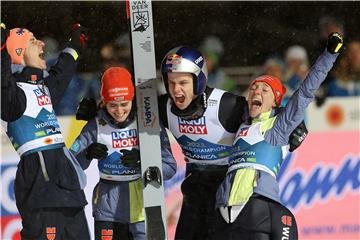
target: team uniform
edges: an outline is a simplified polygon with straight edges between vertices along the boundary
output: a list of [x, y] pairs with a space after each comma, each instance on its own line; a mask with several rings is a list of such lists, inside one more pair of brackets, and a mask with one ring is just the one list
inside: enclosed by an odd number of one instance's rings
[[[76, 156], [83, 169], [88, 168], [92, 159], [87, 156], [89, 146], [94, 143], [105, 145], [108, 149], [105, 157], [99, 157], [97, 161], [100, 179], [93, 191], [93, 197], [92, 201], [93, 209], [93, 216], [95, 220], [95, 235], [96, 239], [102, 239], [107, 238], [123, 240], [127, 239], [146, 240], [145, 224], [144, 219], [143, 186], [141, 175], [140, 163], [136, 165], [131, 166], [124, 164], [122, 150], [130, 151], [139, 150], [139, 142], [137, 124], [134, 104], [131, 110], [125, 121], [118, 123], [110, 114], [105, 107], [98, 110], [97, 116], [86, 124], [81, 133], [72, 145], [71, 150]], [[125, 77], [122, 76], [123, 71], [117, 72], [119, 68], [110, 68], [104, 74], [102, 84], [102, 95], [108, 97], [104, 97], [104, 101], [111, 97], [106, 95], [109, 91], [112, 97], [116, 92], [116, 89], [125, 89]], [[176, 172], [176, 162], [172, 155], [169, 141], [165, 129], [160, 132], [162, 160], [163, 162], [163, 179], [168, 181]], [[130, 85], [132, 85], [129, 72], [127, 79]], [[132, 100], [131, 96], [128, 100]]]
[[176, 239], [207, 239], [213, 230], [212, 225], [215, 212], [215, 198], [216, 190], [226, 174], [228, 162], [231, 150], [232, 142], [240, 122], [233, 119], [240, 119], [246, 110], [246, 103], [245, 99], [218, 89], [207, 88], [205, 91], [207, 94], [208, 106], [202, 116], [195, 120], [186, 120], [172, 113], [171, 108], [171, 101], [167, 95], [161, 96], [160, 101], [160, 117], [172, 133], [181, 147], [185, 156], [186, 162], [186, 168], [185, 179], [182, 184], [181, 188], [184, 198], [176, 233]]
[[[95, 119], [88, 122], [77, 139], [75, 141], [71, 148], [84, 169], [88, 168], [91, 162], [86, 157], [86, 151], [84, 151], [91, 143], [96, 142], [104, 144], [108, 147], [109, 151], [107, 157], [98, 161], [98, 165], [100, 180], [93, 192], [93, 215], [95, 219], [96, 238], [101, 240], [101, 229], [114, 229], [114, 239], [120, 239], [116, 236], [121, 236], [121, 233], [117, 233], [117, 229], [121, 229], [128, 228], [132, 235], [133, 239], [146, 239], [145, 232], [141, 172], [140, 167], [127, 167], [122, 164], [119, 150], [124, 149], [130, 150], [133, 148], [139, 149], [139, 144], [136, 117], [125, 127], [119, 129], [105, 110], [99, 110], [98, 115]], [[163, 173], [164, 180], [170, 179], [176, 172], [176, 163], [171, 153], [169, 140], [163, 130], [161, 135], [162, 145]], [[118, 225], [123, 227], [110, 227]], [[105, 222], [111, 222], [106, 225]]]
[[57, 64], [52, 66], [47, 77], [44, 77], [41, 69], [26, 66], [20, 73], [11, 74], [11, 61], [9, 55], [6, 51], [2, 51], [1, 68], [1, 98], [2, 102], [1, 109], [1, 119], [6, 122], [6, 132], [20, 158], [15, 180], [15, 192], [16, 204], [22, 219], [23, 228], [20, 236], [25, 239], [47, 239], [47, 235], [69, 239], [91, 239], [84, 212], [84, 207], [87, 203], [83, 190], [86, 179], [81, 167], [72, 154], [65, 146], [63, 137], [52, 105], [59, 102], [75, 72], [77, 53], [73, 48], [66, 48], [60, 55]]
[[242, 124], [237, 132], [229, 164], [229, 169], [226, 177], [217, 192], [216, 202], [217, 214], [217, 231], [214, 239], [297, 239], [297, 228], [294, 216], [286, 207], [282, 206], [279, 197], [279, 190], [276, 176], [284, 158], [288, 153], [289, 148], [288, 143], [289, 135], [303, 119], [305, 109], [314, 98], [314, 93], [333, 66], [337, 56], [326, 51], [321, 55], [300, 87], [294, 94], [282, 111], [278, 115], [274, 110], [261, 114], [256, 118]]
[[[185, 179], [181, 185], [181, 189], [184, 197], [179, 220], [177, 225], [175, 239], [211, 239], [215, 230], [215, 218], [216, 214], [215, 207], [216, 192], [226, 174], [233, 141], [236, 133], [248, 114], [248, 105], [246, 99], [221, 90], [207, 87], [207, 69], [203, 56], [197, 50], [186, 47], [177, 47], [167, 53], [161, 64], [161, 71], [166, 90], [169, 94], [168, 73], [189, 73], [193, 75], [193, 92], [196, 97], [185, 109], [180, 110], [168, 94], [161, 96], [159, 102], [159, 112], [161, 121], [174, 135], [181, 147], [185, 156], [186, 164]], [[294, 149], [302, 143], [298, 142], [294, 144]]]
[[[193, 82], [195, 99], [183, 110], [178, 109], [168, 93], [159, 97], [159, 113], [163, 126], [169, 128], [181, 146], [187, 160], [185, 179], [182, 184], [181, 189], [184, 197], [179, 220], [177, 226], [175, 239], [210, 239], [214, 233], [215, 203], [216, 191], [226, 175], [232, 145], [237, 131], [248, 115], [248, 106], [245, 98], [221, 90], [207, 87], [207, 74], [206, 65], [202, 56], [198, 51], [185, 47], [171, 49], [162, 61], [161, 70], [165, 86], [168, 92], [167, 73], [176, 72], [191, 73], [194, 77]], [[80, 103], [80, 108], [85, 110], [82, 119], [91, 119], [94, 106], [87, 106]], [[291, 144], [296, 149], [302, 141], [295, 141]], [[303, 133], [307, 129], [299, 127], [299, 132]], [[292, 135], [297, 139], [296, 134]]]

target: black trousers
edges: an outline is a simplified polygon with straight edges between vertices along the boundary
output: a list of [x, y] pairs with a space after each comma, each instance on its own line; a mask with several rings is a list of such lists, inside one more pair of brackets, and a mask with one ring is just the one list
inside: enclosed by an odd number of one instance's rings
[[23, 240], [50, 240], [48, 239], [55, 240], [59, 239], [74, 240], [86, 240], [90, 239], [90, 235], [84, 210], [84, 208], [44, 208], [38, 209], [31, 211], [20, 211], [21, 213], [22, 223], [23, 227], [20, 233]]
[[293, 214], [285, 207], [279, 203], [270, 199], [254, 193], [237, 218], [234, 222], [229, 224], [225, 222], [218, 209], [216, 213], [216, 217], [215, 232], [213, 238], [215, 240], [233, 240], [237, 239], [246, 240], [297, 240], [298, 236], [297, 225]]
[[105, 239], [112, 240], [132, 240], [133, 238], [131, 233], [129, 229], [129, 225], [127, 224], [115, 222], [99, 221], [95, 221], [94, 225], [95, 227], [95, 240], [107, 240]]
[[216, 191], [223, 180], [227, 169], [223, 169], [219, 171], [191, 171], [187, 170], [186, 177], [181, 186], [181, 188], [183, 195], [183, 202], [178, 223], [177, 225], [175, 237], [176, 240], [202, 240], [211, 239], [211, 237], [214, 233], [214, 228], [213, 226], [216, 212], [214, 207], [215, 205]]

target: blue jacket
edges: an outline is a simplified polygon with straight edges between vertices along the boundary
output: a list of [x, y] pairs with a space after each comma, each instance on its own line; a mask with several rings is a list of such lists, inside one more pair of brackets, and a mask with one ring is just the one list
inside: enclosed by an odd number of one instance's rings
[[[283, 110], [278, 115], [268, 114], [268, 118], [262, 118], [264, 114], [260, 114], [259, 119], [254, 119], [252, 123], [259, 122], [269, 121], [271, 122], [264, 134], [265, 142], [273, 146], [284, 146], [288, 145], [288, 140], [291, 133], [303, 120], [306, 108], [315, 98], [314, 94], [324, 80], [331, 69], [338, 55], [339, 54], [332, 54], [326, 51], [316, 60], [309, 73], [298, 89], [293, 95]], [[257, 177], [257, 184], [253, 191], [259, 194], [280, 202], [278, 184], [274, 176], [270, 175], [268, 172], [259, 170]], [[217, 198], [216, 207], [222, 207], [229, 206], [229, 198], [234, 202], [234, 198], [232, 194], [234, 184], [241, 186], [241, 183], [234, 182], [235, 176], [240, 169], [229, 172], [217, 192]]]

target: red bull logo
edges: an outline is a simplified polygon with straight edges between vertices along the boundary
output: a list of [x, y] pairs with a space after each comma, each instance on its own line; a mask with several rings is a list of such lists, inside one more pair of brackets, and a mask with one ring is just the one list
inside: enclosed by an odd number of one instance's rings
[[126, 148], [136, 146], [140, 145], [139, 144], [138, 136], [137, 131], [136, 129], [129, 129], [131, 130], [126, 130], [122, 131], [112, 132], [112, 147], [115, 148]]
[[169, 55], [168, 55], [167, 59], [166, 64], [180, 64], [181, 62], [182, 57], [180, 55], [176, 54], [171, 54]]
[[46, 93], [46, 92], [43, 91], [39, 89], [35, 89], [34, 92], [37, 98], [38, 105], [40, 106], [47, 105], [51, 104], [51, 101], [49, 97]]
[[203, 117], [196, 120], [186, 120], [179, 118], [178, 117], [179, 127], [179, 131], [180, 133], [197, 134], [207, 134], [207, 131], [205, 117]]

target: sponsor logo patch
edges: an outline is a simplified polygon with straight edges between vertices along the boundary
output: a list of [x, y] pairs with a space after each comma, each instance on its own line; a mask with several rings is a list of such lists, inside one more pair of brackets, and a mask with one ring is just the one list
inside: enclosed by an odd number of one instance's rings
[[281, 218], [282, 223], [287, 226], [290, 226], [291, 228], [292, 224], [292, 220], [291, 216], [283, 215]]
[[247, 136], [249, 128], [250, 127], [248, 127], [240, 129], [238, 136], [238, 137], [241, 136]]
[[54, 240], [56, 237], [56, 227], [46, 227], [46, 235], [48, 240]]
[[207, 134], [207, 130], [205, 117], [204, 116], [196, 120], [186, 120], [179, 118], [178, 119], [179, 127], [179, 131], [180, 133], [197, 134]]
[[135, 146], [139, 145], [138, 134], [136, 129], [132, 129], [128, 130], [120, 131], [115, 131], [111, 133], [112, 139], [112, 147], [115, 148], [126, 148]]
[[50, 105], [51, 103], [50, 97], [43, 91], [40, 89], [37, 89], [33, 90], [37, 98], [37, 101], [39, 106]]
[[111, 229], [101, 229], [101, 240], [112, 240], [113, 238], [113, 230]]
[[170, 54], [172, 55], [168, 55], [166, 62], [166, 64], [180, 64], [182, 59], [182, 57], [180, 55], [176, 54]]

